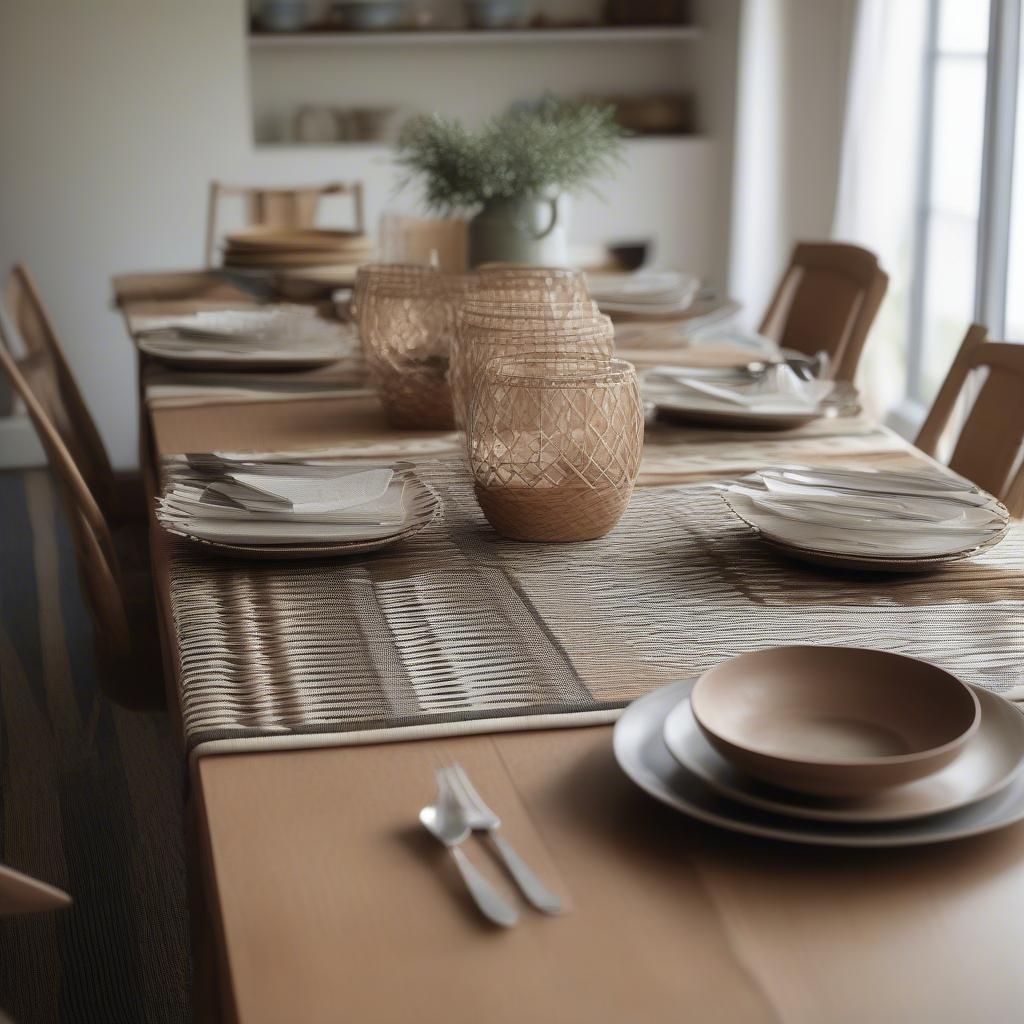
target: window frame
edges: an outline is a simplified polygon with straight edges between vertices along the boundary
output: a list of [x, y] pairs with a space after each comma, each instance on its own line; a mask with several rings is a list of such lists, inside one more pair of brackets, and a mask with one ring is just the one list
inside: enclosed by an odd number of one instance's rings
[[[1016, 122], [1021, 64], [1021, 25], [1023, 0], [989, 0], [989, 26], [988, 49], [984, 57], [986, 78], [976, 245], [973, 320], [986, 324], [992, 337], [1001, 338], [1005, 333]], [[923, 53], [921, 103], [916, 174], [916, 204], [911, 248], [912, 272], [908, 318], [906, 396], [895, 418], [909, 425], [924, 418], [925, 407], [923, 384], [927, 348], [925, 299], [932, 223], [933, 143], [936, 112], [936, 80], [940, 59], [958, 58], [958, 53], [939, 49], [939, 23], [942, 0], [927, 0], [925, 47]]]

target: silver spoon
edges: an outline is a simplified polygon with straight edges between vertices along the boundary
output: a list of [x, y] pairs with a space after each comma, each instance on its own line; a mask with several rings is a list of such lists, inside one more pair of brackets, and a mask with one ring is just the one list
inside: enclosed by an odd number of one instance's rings
[[505, 901], [488, 880], [472, 863], [460, 845], [470, 835], [471, 829], [467, 819], [445, 776], [438, 772], [438, 797], [436, 803], [425, 807], [420, 811], [419, 818], [425, 828], [449, 849], [468, 889], [481, 912], [492, 922], [503, 927], [511, 927], [518, 919], [518, 912]]

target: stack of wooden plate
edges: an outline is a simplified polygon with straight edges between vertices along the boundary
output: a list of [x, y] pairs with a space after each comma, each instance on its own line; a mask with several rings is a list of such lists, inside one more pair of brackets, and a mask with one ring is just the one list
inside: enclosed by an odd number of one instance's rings
[[1001, 828], [1024, 818], [1024, 718], [1011, 703], [980, 687], [968, 685], [931, 664], [886, 652], [856, 648], [796, 646], [747, 653], [716, 666], [698, 679], [672, 683], [640, 699], [626, 710], [615, 729], [615, 753], [626, 774], [655, 798], [697, 819], [742, 833], [813, 844], [859, 847], [898, 846], [946, 841]]
[[329, 296], [334, 289], [352, 285], [359, 266], [372, 260], [374, 252], [372, 242], [365, 234], [349, 231], [308, 228], [300, 229], [257, 226], [227, 235], [223, 249], [224, 272], [235, 282], [251, 291], [269, 292], [300, 300], [309, 300]]

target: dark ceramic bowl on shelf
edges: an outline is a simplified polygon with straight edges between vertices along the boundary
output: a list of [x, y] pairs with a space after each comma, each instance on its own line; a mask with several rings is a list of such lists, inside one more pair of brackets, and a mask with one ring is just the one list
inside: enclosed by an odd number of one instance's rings
[[466, 0], [465, 5], [469, 27], [489, 30], [523, 28], [529, 23], [531, 12], [531, 4], [526, 0]]
[[409, 27], [411, 3], [407, 0], [349, 0], [334, 4], [333, 10], [335, 15], [347, 29], [355, 31], [389, 31]]

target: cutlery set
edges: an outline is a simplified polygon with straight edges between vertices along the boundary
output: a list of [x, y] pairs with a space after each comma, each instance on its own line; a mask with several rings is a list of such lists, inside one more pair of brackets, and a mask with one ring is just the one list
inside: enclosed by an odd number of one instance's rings
[[472, 784], [462, 766], [456, 763], [439, 769], [435, 772], [438, 791], [436, 801], [420, 810], [419, 819], [424, 827], [449, 850], [464, 881], [480, 912], [493, 923], [502, 927], [511, 927], [518, 921], [518, 913], [474, 864], [461, 846], [475, 832], [483, 833], [528, 903], [541, 912], [554, 915], [562, 911], [562, 902], [533, 872], [500, 831], [501, 820], [488, 806]]

